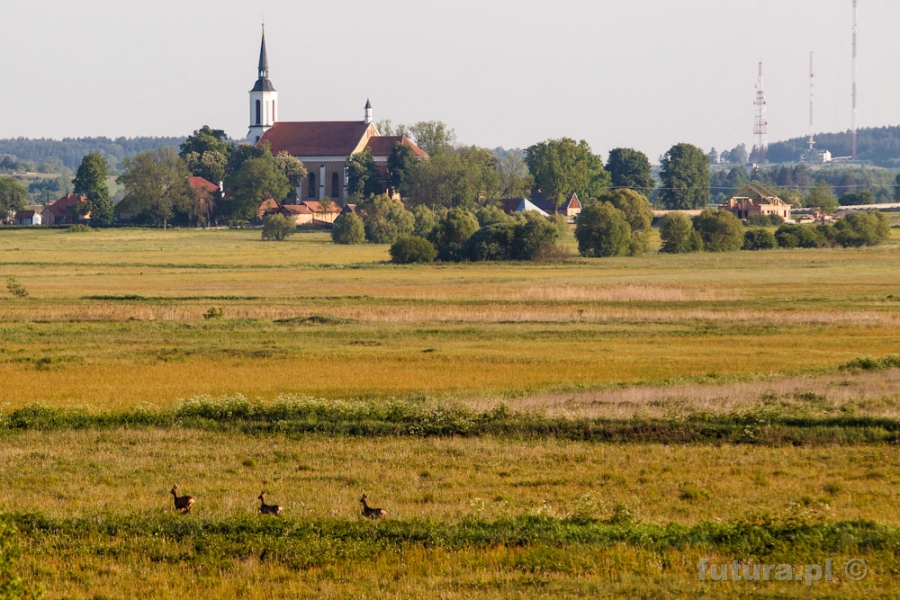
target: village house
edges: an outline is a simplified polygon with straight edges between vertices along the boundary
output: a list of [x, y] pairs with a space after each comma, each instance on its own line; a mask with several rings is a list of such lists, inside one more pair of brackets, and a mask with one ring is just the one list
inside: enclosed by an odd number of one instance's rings
[[89, 222], [90, 216], [90, 212], [80, 215], [78, 209], [80, 205], [85, 205], [88, 201], [86, 197], [72, 194], [66, 194], [66, 195], [46, 205], [42, 217], [43, 224], [49, 225], [72, 224], [85, 224]]
[[554, 202], [546, 198], [539, 190], [534, 190], [531, 199], [521, 198], [506, 198], [501, 200], [501, 207], [505, 213], [510, 214], [521, 212], [536, 212], [546, 217], [556, 214], [564, 216], [568, 222], [573, 223], [582, 210], [582, 204], [575, 193], [561, 206], [557, 207]]
[[779, 217], [788, 222], [791, 218], [791, 206], [776, 196], [767, 194], [761, 188], [751, 185], [740, 190], [740, 195], [730, 198], [722, 204], [721, 208], [729, 211], [742, 220], [746, 220], [755, 215], [769, 216], [774, 215]]
[[14, 220], [14, 225], [25, 225], [29, 226], [34, 225], [42, 225], [42, 214], [36, 210], [20, 210], [15, 213]]

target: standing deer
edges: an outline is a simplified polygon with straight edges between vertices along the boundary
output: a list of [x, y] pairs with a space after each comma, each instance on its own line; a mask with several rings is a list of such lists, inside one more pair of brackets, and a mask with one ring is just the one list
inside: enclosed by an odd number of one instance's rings
[[191, 507], [195, 501], [194, 497], [187, 495], [178, 497], [177, 492], [178, 486], [174, 485], [171, 492], [174, 498], [175, 510], [181, 510], [182, 514], [186, 514], [190, 512]]
[[382, 519], [386, 517], [387, 513], [384, 509], [380, 508], [373, 508], [368, 506], [367, 501], [367, 494], [363, 494], [360, 500], [363, 506], [362, 514], [365, 518], [372, 519]]
[[271, 505], [265, 504], [264, 496], [265, 492], [261, 492], [258, 498], [262, 504], [259, 508], [259, 513], [264, 515], [267, 514], [271, 514], [276, 516], [280, 516], [282, 511], [282, 507], [276, 504]]

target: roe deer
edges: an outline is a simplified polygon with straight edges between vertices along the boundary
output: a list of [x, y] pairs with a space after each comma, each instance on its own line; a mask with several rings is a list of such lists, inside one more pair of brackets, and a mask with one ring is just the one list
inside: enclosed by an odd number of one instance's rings
[[363, 494], [360, 500], [363, 506], [362, 515], [369, 519], [382, 519], [386, 517], [387, 513], [384, 509], [380, 508], [373, 508], [368, 506], [367, 501], [367, 494]]
[[259, 508], [259, 514], [271, 514], [276, 516], [280, 516], [282, 511], [282, 507], [276, 504], [271, 505], [265, 504], [264, 496], [265, 492], [261, 492], [258, 498], [261, 502], [261, 506]]
[[195, 500], [192, 496], [187, 495], [178, 497], [177, 492], [178, 486], [174, 485], [171, 492], [174, 498], [175, 510], [181, 510], [182, 514], [185, 514], [189, 512]]

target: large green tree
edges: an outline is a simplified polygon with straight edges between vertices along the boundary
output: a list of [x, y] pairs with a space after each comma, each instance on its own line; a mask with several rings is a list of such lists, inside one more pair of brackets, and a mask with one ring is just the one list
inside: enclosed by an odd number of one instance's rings
[[693, 218], [693, 227], [699, 234], [703, 242], [704, 251], [719, 252], [740, 250], [744, 242], [744, 228], [740, 220], [731, 212], [727, 210], [704, 210], [700, 215]]
[[257, 156], [246, 159], [227, 181], [228, 189], [233, 191], [233, 195], [222, 202], [225, 218], [241, 220], [253, 220], [261, 203], [269, 197], [281, 202], [292, 189], [287, 175], [282, 171], [276, 158], [272, 155], [268, 144], [263, 144], [260, 148]]
[[606, 166], [606, 170], [610, 173], [612, 187], [632, 189], [648, 197], [656, 186], [656, 182], [652, 175], [652, 169], [648, 157], [640, 151], [628, 148], [617, 148], [610, 151]]
[[816, 182], [815, 186], [810, 190], [805, 201], [806, 207], [816, 208], [824, 212], [829, 213], [833, 212], [838, 206], [838, 200], [834, 194], [832, 185], [823, 180]]
[[390, 185], [403, 197], [409, 195], [416, 166], [417, 161], [412, 148], [408, 145], [397, 142], [394, 145], [387, 161]]
[[189, 210], [189, 206], [193, 199], [192, 193], [187, 181], [190, 174], [185, 163], [171, 147], [164, 147], [157, 150], [144, 151], [132, 157], [128, 157], [123, 161], [124, 173], [117, 180], [124, 186], [127, 200], [136, 212], [148, 211], [153, 215], [157, 226], [161, 226], [165, 229], [175, 209]]
[[415, 216], [405, 209], [402, 203], [382, 194], [371, 198], [358, 208], [364, 222], [366, 236], [369, 241], [379, 244], [393, 244], [399, 239], [412, 234], [415, 226]]
[[548, 140], [531, 146], [525, 150], [525, 160], [536, 185], [546, 197], [560, 207], [574, 192], [583, 200], [595, 199], [608, 189], [610, 182], [609, 173], [605, 170], [601, 158], [593, 153], [588, 143], [583, 140], [576, 142], [568, 137], [555, 140]]
[[179, 154], [185, 161], [192, 174], [206, 179], [214, 183], [224, 180], [226, 173], [226, 166], [234, 148], [233, 144], [227, 140], [227, 136], [223, 130], [213, 129], [205, 124], [201, 129], [194, 131], [180, 146]]
[[630, 189], [616, 189], [600, 197], [602, 201], [609, 202], [623, 213], [631, 228], [631, 243], [630, 254], [635, 255], [646, 253], [649, 249], [651, 225], [653, 217], [653, 211], [648, 199], [641, 194]]
[[662, 242], [660, 252], [669, 253], [681, 253], [696, 252], [703, 249], [703, 243], [699, 234], [693, 227], [691, 219], [683, 213], [672, 212], [664, 216], [660, 223], [660, 234]]
[[578, 242], [579, 253], [587, 257], [604, 257], [623, 256], [631, 253], [631, 228], [624, 213], [608, 202], [598, 202], [584, 208], [577, 221], [575, 232], [575, 236]]
[[384, 190], [380, 181], [380, 173], [369, 149], [354, 155], [347, 161], [348, 192], [352, 195], [365, 199], [374, 196], [382, 194]]
[[107, 161], [100, 152], [93, 152], [84, 156], [73, 181], [74, 193], [87, 197], [88, 201], [85, 206], [86, 211], [89, 211], [91, 224], [98, 225], [110, 225], [113, 220], [113, 209], [109, 196], [109, 191], [106, 183], [109, 173]]
[[660, 175], [662, 185], [659, 194], [659, 200], [667, 209], [676, 210], [702, 209], [708, 204], [710, 179], [709, 160], [700, 148], [687, 143], [682, 143], [674, 146], [662, 157]]
[[460, 207], [473, 211], [479, 206], [497, 203], [501, 194], [501, 179], [496, 167], [496, 157], [488, 150], [472, 146], [440, 154], [420, 163], [416, 168], [410, 191], [412, 203], [445, 208]]
[[456, 135], [454, 130], [441, 121], [420, 121], [402, 131], [407, 135], [411, 135], [417, 146], [423, 150], [431, 156], [435, 156], [439, 154], [452, 151], [456, 142]]
[[527, 196], [534, 186], [534, 178], [529, 172], [523, 154], [518, 151], [510, 151], [497, 158], [497, 170], [500, 176], [501, 194], [502, 198], [515, 198]]
[[28, 196], [28, 190], [16, 180], [10, 177], [0, 178], [0, 221], [7, 219], [11, 213], [21, 209], [26, 205]]
[[445, 261], [461, 261], [465, 255], [465, 245], [468, 240], [479, 228], [478, 220], [473, 214], [464, 208], [457, 207], [449, 210], [439, 220], [430, 234], [429, 238], [438, 250], [438, 257]]

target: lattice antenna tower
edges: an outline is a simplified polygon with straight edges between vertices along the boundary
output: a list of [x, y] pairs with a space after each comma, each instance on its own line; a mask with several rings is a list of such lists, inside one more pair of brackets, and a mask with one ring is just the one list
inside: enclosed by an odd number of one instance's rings
[[755, 104], [756, 108], [756, 113], [754, 129], [754, 135], [756, 138], [756, 158], [757, 162], [763, 162], [768, 148], [767, 136], [766, 99], [763, 87], [763, 63], [759, 62], [759, 76], [758, 80]]
[[809, 128], [810, 126], [808, 143], [809, 155], [809, 160], [812, 160], [813, 151], [815, 143], [814, 134], [814, 84], [813, 53], [811, 50], [810, 55], [809, 91], [810, 102], [809, 119]]
[[852, 159], [856, 161], [857, 155], [857, 0], [853, 0], [852, 51], [852, 129]]

